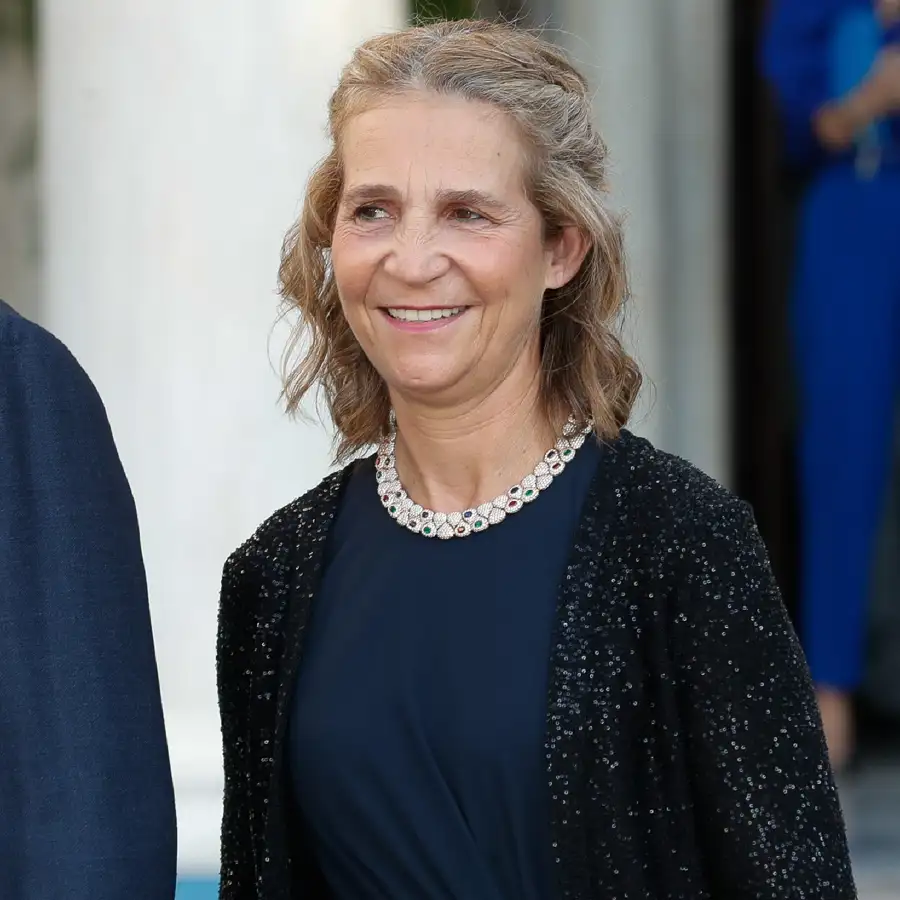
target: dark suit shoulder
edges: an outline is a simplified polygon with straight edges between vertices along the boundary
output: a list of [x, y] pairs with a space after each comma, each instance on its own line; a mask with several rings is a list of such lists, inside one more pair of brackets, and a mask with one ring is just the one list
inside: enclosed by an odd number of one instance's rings
[[12, 346], [24, 346], [34, 344], [52, 346], [57, 346], [64, 351], [68, 352], [62, 343], [43, 327], [21, 315], [10, 305], [0, 299], [0, 344]]
[[0, 358], [0, 366], [11, 366], [17, 369], [28, 369], [33, 372], [41, 371], [44, 375], [64, 375], [68, 387], [95, 393], [93, 383], [73, 354], [61, 340], [45, 328], [21, 315], [11, 306], [0, 300], [0, 348], [5, 351]]
[[16, 320], [24, 320], [22, 316], [11, 306], [0, 298], [0, 339], [4, 338], [8, 324], [12, 323]]

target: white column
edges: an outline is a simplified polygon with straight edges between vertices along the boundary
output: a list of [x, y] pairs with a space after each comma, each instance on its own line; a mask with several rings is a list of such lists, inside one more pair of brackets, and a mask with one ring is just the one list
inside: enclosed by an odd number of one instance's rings
[[282, 236], [297, 214], [308, 170], [323, 152], [326, 100], [353, 45], [375, 31], [399, 27], [407, 14], [404, 0], [331, 0], [324, 2], [228, 0], [121, 0], [116, 2], [43, 0], [40, 19], [43, 103], [43, 152], [46, 282], [41, 319], [70, 346], [94, 379], [104, 399], [138, 504], [178, 801], [182, 868], [216, 871], [220, 790], [220, 745], [214, 683], [214, 640], [218, 587], [223, 559], [267, 515], [313, 485], [329, 467], [329, 438], [319, 426], [289, 423], [279, 411], [277, 373], [284, 331], [273, 329], [276, 311], [275, 284]]
[[665, 406], [668, 396], [664, 306], [666, 294], [664, 211], [666, 196], [662, 159], [664, 118], [662, 85], [664, 73], [661, 51], [664, 23], [659, 13], [659, 0], [560, 0], [561, 37], [594, 87], [597, 124], [610, 150], [612, 205], [624, 214], [632, 283], [633, 298], [626, 328], [627, 343], [644, 370], [648, 383], [630, 426], [656, 443], [665, 444]]
[[722, 481], [728, 481], [728, 344], [725, 181], [727, 153], [726, 4], [720, 0], [556, 0], [554, 22], [561, 27], [560, 37], [595, 86], [596, 119], [611, 152], [613, 204], [624, 213], [634, 299], [626, 335], [649, 381], [631, 426], [667, 450], [681, 454]]
[[729, 82], [727, 48], [728, 9], [724, 0], [670, 0], [659, 7], [667, 15], [667, 64], [665, 118], [667, 140], [665, 162], [670, 207], [666, 216], [667, 286], [671, 295], [668, 332], [670, 370], [667, 433], [671, 448], [726, 484], [730, 482], [730, 376], [728, 365], [730, 350], [728, 279], [727, 163], [729, 150], [727, 112]]

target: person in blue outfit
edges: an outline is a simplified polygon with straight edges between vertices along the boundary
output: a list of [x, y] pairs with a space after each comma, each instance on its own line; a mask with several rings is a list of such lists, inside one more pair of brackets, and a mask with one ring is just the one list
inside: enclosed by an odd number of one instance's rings
[[176, 832], [173, 790], [162, 713], [136, 511], [100, 398], [85, 372], [57, 339], [0, 302], [0, 899], [11, 900], [172, 900], [175, 889]]
[[859, 686], [863, 672], [865, 618], [877, 535], [889, 483], [895, 402], [900, 376], [900, 4], [897, 0], [776, 0], [768, 24], [763, 56], [764, 72], [773, 86], [783, 115], [787, 153], [793, 162], [810, 168], [813, 176], [802, 206], [792, 314], [801, 407], [799, 463], [802, 510], [802, 633], [815, 683], [834, 765], [845, 766], [853, 751], [852, 692]]

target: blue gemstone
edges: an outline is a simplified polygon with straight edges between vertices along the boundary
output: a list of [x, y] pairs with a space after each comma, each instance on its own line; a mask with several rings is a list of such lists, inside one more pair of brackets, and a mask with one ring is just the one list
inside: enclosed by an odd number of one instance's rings
[[464, 514], [464, 518], [468, 519], [472, 517], [473, 513], [470, 511], [466, 511]]

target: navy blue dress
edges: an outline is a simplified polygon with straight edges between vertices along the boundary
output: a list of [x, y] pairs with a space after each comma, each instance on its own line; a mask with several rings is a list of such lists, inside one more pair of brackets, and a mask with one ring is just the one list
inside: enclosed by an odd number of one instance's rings
[[308, 831], [318, 864], [337, 900], [544, 900], [552, 893], [549, 801], [545, 752], [548, 670], [558, 595], [581, 510], [599, 462], [600, 445], [589, 439], [563, 473], [531, 504], [485, 532], [444, 542], [408, 532], [388, 516], [377, 495], [373, 460], [361, 462], [350, 479], [329, 544], [326, 571], [314, 609], [292, 710], [289, 744], [291, 779], [299, 817]]

